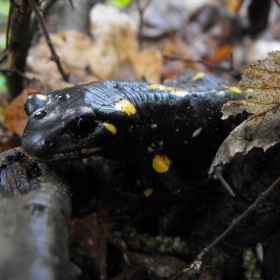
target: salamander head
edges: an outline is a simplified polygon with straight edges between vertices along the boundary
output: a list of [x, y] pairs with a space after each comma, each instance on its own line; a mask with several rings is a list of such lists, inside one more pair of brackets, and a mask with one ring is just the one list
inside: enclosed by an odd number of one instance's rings
[[[23, 148], [27, 153], [31, 155], [47, 161], [87, 157], [117, 145], [121, 140], [121, 134], [118, 128], [126, 124], [133, 123], [133, 115], [136, 110], [131, 103], [126, 105], [123, 97], [118, 94], [111, 94], [104, 81], [94, 83], [76, 86], [52, 92], [47, 95], [33, 95], [29, 97], [25, 105], [25, 110], [29, 118], [22, 137], [22, 142]], [[131, 115], [127, 110], [127, 106], [131, 106]]]

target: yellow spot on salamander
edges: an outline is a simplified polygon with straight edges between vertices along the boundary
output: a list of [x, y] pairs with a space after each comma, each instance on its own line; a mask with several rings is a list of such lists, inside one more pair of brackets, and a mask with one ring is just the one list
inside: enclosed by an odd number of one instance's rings
[[80, 82], [75, 85], [85, 85], [93, 83], [91, 82]]
[[182, 97], [186, 96], [188, 93], [188, 91], [184, 90], [177, 89], [158, 84], [152, 84], [150, 87], [151, 90], [153, 90], [157, 89], [162, 91], [169, 92], [172, 94]]
[[68, 85], [67, 85], [61, 89], [67, 89], [77, 86], [90, 84], [93, 82], [79, 82], [81, 83], [71, 84], [71, 83]]
[[238, 87], [234, 86], [226, 86], [225, 88], [229, 90], [235, 92], [233, 93], [241, 94], [241, 91]]
[[145, 197], [148, 197], [152, 194], [153, 190], [152, 188], [149, 188], [145, 190], [144, 193]]
[[200, 72], [198, 73], [194, 76], [192, 77], [192, 81], [196, 81], [204, 77], [206, 75], [204, 73]]
[[132, 103], [127, 100], [122, 100], [118, 102], [115, 105], [115, 109], [119, 110], [119, 111], [127, 113], [129, 115], [134, 114], [136, 113], [136, 109]]
[[93, 109], [89, 107], [82, 107], [80, 108], [86, 111], [91, 111], [89, 112], [93, 111]]
[[46, 100], [47, 98], [47, 96], [42, 94], [36, 94], [36, 98], [37, 97], [41, 100]]
[[116, 127], [112, 124], [105, 122], [104, 124], [107, 129], [113, 134], [116, 134], [117, 132], [117, 131]]
[[152, 165], [154, 169], [155, 170], [160, 173], [164, 173], [168, 171], [170, 167], [171, 163], [171, 162], [168, 157], [157, 155], [153, 158]]
[[152, 84], [150, 87], [151, 90], [158, 89], [163, 90], [168, 88], [164, 86], [159, 84]]
[[74, 87], [76, 85], [74, 84], [68, 84], [70, 85], [66, 85], [66, 86], [61, 89], [63, 90], [64, 89], [68, 89]]

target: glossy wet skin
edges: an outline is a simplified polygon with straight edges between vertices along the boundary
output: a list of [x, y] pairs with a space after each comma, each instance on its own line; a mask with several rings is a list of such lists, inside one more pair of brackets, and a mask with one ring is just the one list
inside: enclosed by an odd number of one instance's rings
[[98, 153], [103, 154], [107, 157], [121, 159], [128, 161], [134, 160], [138, 161], [149, 157], [149, 153], [171, 154], [176, 152], [180, 155], [182, 150], [187, 148], [192, 149], [202, 144], [212, 135], [221, 131], [219, 127], [225, 125], [220, 119], [221, 115], [220, 109], [226, 98], [231, 98], [234, 94], [225, 91], [192, 93], [185, 90], [174, 89], [146, 83], [132, 82], [101, 81], [76, 86], [52, 92], [46, 96], [40, 95], [30, 96], [25, 105], [25, 110], [29, 117], [22, 139], [23, 148], [31, 155], [47, 161], [82, 158]]
[[[115, 104], [122, 100], [123, 95], [107, 95], [103, 93], [109, 90], [101, 83], [97, 83], [94, 87], [95, 94], [93, 96], [91, 87], [82, 85], [72, 87], [50, 93], [46, 97], [41, 95], [36, 95], [30, 96], [25, 105], [25, 110], [29, 117], [22, 139], [23, 148], [31, 155], [47, 160], [54, 160], [62, 158], [75, 158], [89, 156], [106, 147], [106, 142], [113, 146], [116, 137], [109, 120], [113, 119], [115, 124], [119, 122], [125, 123], [128, 115], [122, 112], [116, 111]], [[133, 124], [133, 119], [129, 121]]]

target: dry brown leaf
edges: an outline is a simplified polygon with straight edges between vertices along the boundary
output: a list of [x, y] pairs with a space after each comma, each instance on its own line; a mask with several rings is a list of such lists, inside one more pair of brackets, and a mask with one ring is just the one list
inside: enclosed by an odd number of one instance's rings
[[153, 272], [159, 277], [162, 277], [167, 278], [175, 274], [186, 267], [186, 263], [172, 256], [162, 255], [158, 255], [148, 254], [137, 252], [126, 251], [125, 256], [128, 261], [131, 265], [143, 267], [147, 268]]
[[91, 33], [97, 45], [92, 49], [91, 60], [92, 60], [90, 64], [94, 72], [103, 79], [108, 79], [114, 67], [119, 64], [126, 61], [131, 61], [131, 58], [136, 56], [138, 51], [137, 48], [137, 35], [134, 21], [126, 14], [114, 8], [99, 3], [95, 5], [90, 14], [91, 22]]
[[136, 57], [132, 60], [133, 62], [133, 66], [137, 81], [138, 80], [143, 80], [143, 77], [145, 77], [145, 81], [155, 83], [160, 83], [160, 75], [162, 67], [162, 58], [161, 54], [158, 50], [154, 49], [146, 49], [141, 51], [140, 51]]
[[214, 53], [211, 57], [207, 59], [207, 62], [219, 64], [220, 63], [229, 57], [233, 50], [233, 45], [227, 44], [229, 45], [224, 45], [217, 47], [217, 48], [214, 52]]
[[[174, 41], [178, 52], [178, 56], [183, 58], [184, 59], [196, 60], [200, 60], [200, 58], [196, 52], [191, 48], [189, 48], [185, 42], [180, 38], [179, 37], [175, 37]], [[187, 64], [183, 62], [180, 63], [184, 63], [184, 69], [188, 68], [189, 69], [193, 69], [199, 71], [204, 71], [207, 69], [202, 64], [198, 63], [189, 63]]]
[[88, 268], [95, 269], [99, 272], [101, 279], [107, 279], [107, 275], [106, 271], [107, 265], [107, 239], [100, 224], [96, 213], [92, 213], [82, 218], [75, 218], [71, 223], [70, 238], [69, 242], [70, 246], [70, 251], [76, 255], [77, 259], [84, 262], [80, 265]]
[[[96, 4], [91, 13], [92, 23], [91, 21], [92, 35], [93, 39], [89, 36], [73, 31], [68, 31], [50, 34], [51, 39], [62, 63], [64, 69], [70, 76], [70, 82], [75, 83], [85, 81], [91, 81], [101, 79], [137, 79], [139, 80], [144, 73], [148, 82], [159, 83], [161, 75], [162, 58], [156, 50], [139, 52], [136, 28], [133, 19], [126, 14], [111, 7], [100, 4]], [[49, 84], [62, 79], [55, 63], [50, 60], [50, 52], [44, 38], [42, 38], [39, 43], [30, 50], [28, 57], [28, 65], [31, 70], [40, 76], [42, 80], [47, 80]], [[129, 72], [128, 76], [124, 75]]]
[[233, 14], [237, 13], [239, 10], [243, 2], [243, 0], [225, 0], [225, 3], [229, 12]]
[[26, 114], [24, 113], [23, 106], [28, 97], [28, 93], [26, 89], [23, 92], [14, 99], [10, 105], [5, 111], [4, 124], [8, 129], [8, 130], [21, 136], [24, 128], [26, 124], [28, 118]]
[[267, 58], [263, 59], [252, 65], [246, 70], [242, 79], [239, 84], [239, 87], [246, 90], [246, 100], [240, 101], [230, 101], [223, 106], [222, 111], [224, 115], [222, 119], [226, 119], [230, 115], [243, 112], [245, 109], [248, 113], [256, 115], [264, 113], [280, 104], [280, 51], [273, 51], [268, 54]]
[[[89, 68], [92, 57], [92, 51], [95, 45], [92, 40], [91, 37], [74, 31], [66, 31], [53, 34], [50, 34], [51, 39], [56, 50], [59, 56], [66, 73], [70, 73], [70, 80], [74, 75], [74, 81], [71, 80], [72, 83], [77, 81], [79, 82], [86, 81], [87, 68]], [[45, 38], [41, 38], [38, 44], [31, 48], [27, 59], [28, 67], [43, 80], [47, 80], [49, 84], [57, 84], [57, 82], [62, 80], [61, 74], [59, 72], [55, 63], [50, 60], [50, 52], [45, 40]]]
[[270, 147], [280, 142], [280, 107], [276, 107], [264, 114], [252, 116], [240, 125], [234, 129], [222, 144], [218, 151], [214, 160], [210, 168], [209, 173], [212, 173], [215, 166], [221, 164], [225, 164], [229, 162], [237, 153], [246, 154], [254, 147], [261, 147], [265, 151]]
[[50, 88], [48, 85], [41, 82], [37, 80], [33, 80], [27, 88], [18, 96], [17, 96], [5, 110], [4, 115], [4, 124], [7, 128], [9, 131], [9, 133], [15, 133], [21, 136], [24, 128], [26, 124], [28, 118], [23, 109], [25, 103], [29, 95], [34, 94], [39, 94], [37, 93], [46, 94], [49, 90], [50, 92]]
[[256, 114], [261, 114], [266, 112], [279, 105], [275, 104], [271, 104], [263, 102], [261, 103], [257, 103], [257, 101], [238, 100], [240, 101], [229, 101], [225, 104], [223, 105], [222, 110], [223, 115], [222, 119], [226, 119], [231, 115], [235, 115], [244, 111], [246, 111], [251, 114], [258, 115]]
[[1, 153], [10, 149], [15, 148], [21, 146], [21, 142], [20, 138], [10, 137], [12, 138], [8, 138], [5, 142], [4, 140], [3, 143], [1, 145], [0, 151]]
[[101, 228], [102, 226], [103, 231], [109, 241], [113, 242], [112, 231], [112, 230], [116, 224], [116, 223], [109, 213], [110, 209], [103, 201], [99, 201], [97, 211], [98, 218]]
[[[141, 80], [144, 75], [147, 82], [160, 83], [162, 62], [162, 58], [159, 51], [153, 49], [141, 51], [138, 50], [138, 44], [136, 28], [134, 20], [126, 14], [114, 8], [99, 3], [95, 5], [91, 13], [91, 22], [92, 34], [98, 46], [93, 49], [91, 66], [94, 72], [103, 79], [110, 79], [113, 71], [116, 72], [116, 66], [131, 65], [134, 72], [134, 77], [132, 79]], [[131, 79], [131, 73], [129, 77], [120, 77], [123, 79]]]
[[244, 110], [253, 115], [230, 133], [219, 149], [213, 162], [210, 169], [210, 174], [214, 167], [219, 164], [226, 164], [236, 153], [247, 154], [253, 147], [260, 147], [265, 151], [270, 147], [280, 142], [280, 68], [280, 51], [275, 51], [268, 54], [267, 58], [259, 61], [248, 68], [239, 84], [239, 87], [247, 90], [246, 96], [246, 100], [236, 101], [230, 101], [225, 104], [222, 109], [224, 119], [231, 115], [235, 115], [244, 111]]

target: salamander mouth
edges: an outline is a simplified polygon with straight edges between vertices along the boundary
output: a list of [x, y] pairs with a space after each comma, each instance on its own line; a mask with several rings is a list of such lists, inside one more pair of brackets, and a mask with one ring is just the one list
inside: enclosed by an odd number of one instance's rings
[[80, 159], [92, 156], [96, 154], [98, 152], [104, 149], [100, 147], [95, 147], [93, 148], [84, 148], [82, 149], [69, 152], [53, 154], [51, 154], [37, 157], [41, 160], [45, 162], [52, 162], [63, 161], [72, 159]]

